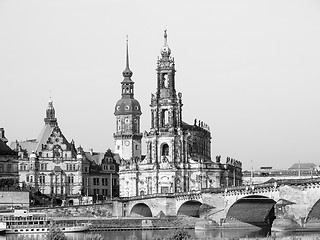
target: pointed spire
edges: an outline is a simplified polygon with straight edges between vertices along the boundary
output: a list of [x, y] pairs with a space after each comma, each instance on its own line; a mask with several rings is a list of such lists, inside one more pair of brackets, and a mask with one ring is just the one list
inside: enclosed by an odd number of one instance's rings
[[128, 35], [126, 35], [126, 68], [129, 69], [129, 59], [128, 44]]
[[164, 56], [169, 56], [171, 54], [171, 50], [168, 45], [167, 40], [167, 29], [165, 29], [164, 32], [164, 45], [161, 50], [161, 54], [164, 58]]
[[134, 73], [130, 70], [129, 65], [129, 57], [128, 42], [128, 36], [127, 34], [126, 45], [126, 68], [123, 72], [123, 77], [127, 78], [131, 78], [133, 74]]

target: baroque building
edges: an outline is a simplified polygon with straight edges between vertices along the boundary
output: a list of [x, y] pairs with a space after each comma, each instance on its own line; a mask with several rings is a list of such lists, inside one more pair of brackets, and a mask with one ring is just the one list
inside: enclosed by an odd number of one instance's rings
[[14, 142], [10, 145], [16, 152], [19, 175], [19, 181], [22, 186], [28, 186], [35, 192], [39, 192], [50, 197], [52, 203], [59, 204], [67, 204], [90, 203], [109, 198], [119, 196], [118, 165], [118, 156], [108, 150], [104, 153], [91, 151], [85, 152], [82, 147], [76, 149], [74, 141], [69, 142], [64, 135], [59, 127], [54, 108], [53, 101], [50, 100], [46, 111], [45, 124], [37, 139], [33, 139], [19, 142]]
[[82, 155], [77, 153], [75, 146], [74, 141], [68, 142], [58, 125], [57, 119], [55, 116], [55, 111], [52, 100], [50, 100], [46, 112], [46, 117], [43, 119], [45, 124], [37, 139], [33, 139], [20, 142], [16, 141], [11, 144], [12, 148], [18, 152], [19, 160], [19, 178], [21, 184], [29, 186], [37, 192], [38, 191], [49, 196], [60, 204], [63, 201], [68, 201], [69, 203], [78, 202], [79, 200], [82, 188]]
[[123, 73], [122, 90], [122, 97], [115, 106], [116, 125], [115, 142], [115, 152], [119, 154], [121, 161], [119, 169], [120, 197], [127, 197], [163, 193], [173, 193], [195, 191], [206, 188], [236, 186], [241, 184], [241, 163], [237, 161], [229, 161], [225, 164], [220, 163], [220, 157], [217, 157], [215, 162], [211, 160], [211, 133], [208, 125], [201, 121], [195, 120], [193, 124], [188, 124], [182, 120], [182, 94], [176, 92], [175, 81], [175, 62], [167, 41], [167, 34], [165, 30], [164, 35], [164, 45], [161, 50], [161, 56], [157, 62], [157, 89], [155, 94], [151, 94], [151, 127], [149, 132], [145, 131], [143, 135], [146, 141], [146, 156], [141, 156], [141, 145], [140, 120], [141, 110], [139, 102], [134, 99], [133, 82], [131, 78], [133, 72], [129, 69], [128, 48], [127, 43], [126, 68]]

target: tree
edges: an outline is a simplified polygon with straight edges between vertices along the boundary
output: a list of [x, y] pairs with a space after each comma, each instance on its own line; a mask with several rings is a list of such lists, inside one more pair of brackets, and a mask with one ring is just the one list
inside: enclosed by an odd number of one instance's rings
[[58, 226], [54, 224], [50, 224], [49, 229], [49, 231], [46, 236], [46, 240], [67, 240], [66, 236], [65, 235]]
[[184, 229], [177, 229], [173, 234], [168, 240], [191, 240], [191, 235]]

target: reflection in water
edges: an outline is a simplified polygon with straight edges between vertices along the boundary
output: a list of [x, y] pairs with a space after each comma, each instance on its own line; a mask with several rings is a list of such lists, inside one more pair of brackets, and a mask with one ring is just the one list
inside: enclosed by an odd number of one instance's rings
[[[251, 238], [255, 239], [258, 237], [265, 237], [270, 234], [269, 229], [251, 230], [244, 230], [238, 229], [230, 230], [219, 230], [197, 231], [191, 229], [187, 231], [189, 232], [193, 238], [201, 240], [214, 239], [222, 238], [223, 239], [228, 239]], [[94, 232], [101, 234], [104, 238], [104, 240], [131, 240], [133, 235], [139, 240], [150, 240], [155, 236], [166, 237], [170, 235], [175, 231], [171, 230], [146, 230], [144, 231], [116, 231]], [[291, 232], [287, 232], [276, 235], [280, 239], [283, 237], [294, 236], [298, 236], [302, 239], [312, 236], [315, 238], [320, 236], [320, 232], [308, 232], [310, 233], [303, 232], [299, 233]], [[84, 233], [66, 233], [68, 240], [84, 240]], [[15, 234], [11, 234], [7, 235], [0, 235], [0, 240], [17, 240], [19, 235]], [[30, 240], [41, 240], [45, 239], [45, 234], [28, 234]]]

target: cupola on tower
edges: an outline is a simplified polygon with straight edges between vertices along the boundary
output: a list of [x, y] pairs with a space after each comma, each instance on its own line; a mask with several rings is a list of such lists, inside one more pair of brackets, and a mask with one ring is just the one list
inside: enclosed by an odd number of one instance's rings
[[140, 115], [142, 114], [140, 105], [138, 101], [134, 97], [134, 83], [131, 78], [133, 74], [129, 67], [128, 39], [127, 38], [126, 47], [126, 67], [122, 74], [124, 78], [121, 84], [121, 99], [116, 103], [114, 115], [116, 116], [116, 130], [114, 134], [115, 144], [115, 148], [114, 152], [118, 154], [122, 159], [127, 160], [132, 160], [138, 161], [138, 159], [141, 159], [141, 143], [142, 135], [140, 132]]

